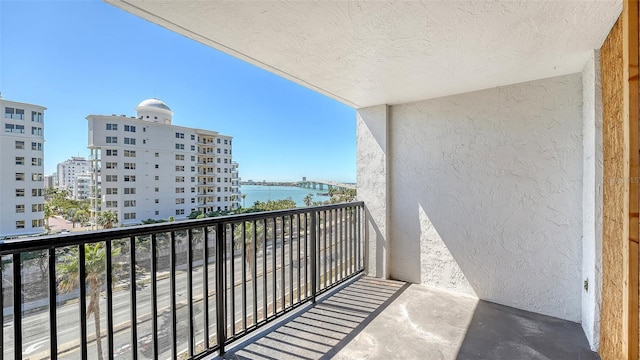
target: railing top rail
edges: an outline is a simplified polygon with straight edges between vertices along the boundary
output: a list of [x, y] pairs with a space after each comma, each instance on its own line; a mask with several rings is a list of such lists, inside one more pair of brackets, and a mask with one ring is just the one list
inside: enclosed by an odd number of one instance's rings
[[183, 221], [143, 225], [86, 232], [41, 236], [7, 241], [0, 244], [0, 255], [4, 255], [29, 251], [34, 251], [90, 243], [128, 238], [132, 236], [138, 236], [199, 228], [216, 225], [220, 223], [224, 224], [266, 219], [276, 217], [308, 213], [314, 211], [321, 211], [345, 208], [357, 206], [365, 206], [363, 201], [336, 204], [271, 211], [249, 213]]

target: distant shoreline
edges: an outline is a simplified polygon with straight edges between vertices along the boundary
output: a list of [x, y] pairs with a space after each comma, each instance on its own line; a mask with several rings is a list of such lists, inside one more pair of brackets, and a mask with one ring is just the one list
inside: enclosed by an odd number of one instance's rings
[[261, 186], [281, 186], [296, 187], [298, 184], [298, 182], [252, 182], [242, 181], [241, 180], [240, 185]]

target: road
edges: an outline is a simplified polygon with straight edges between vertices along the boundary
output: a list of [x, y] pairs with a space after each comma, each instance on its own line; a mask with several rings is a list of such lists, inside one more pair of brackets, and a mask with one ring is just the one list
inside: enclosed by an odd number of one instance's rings
[[[37, 313], [25, 314], [23, 321], [23, 344], [22, 351], [25, 359], [47, 358], [49, 346], [49, 317], [47, 311]], [[59, 352], [79, 342], [79, 304], [67, 302], [57, 309], [58, 346]], [[113, 294], [113, 313], [116, 332], [114, 338], [115, 350], [130, 346], [131, 336], [129, 323], [130, 319], [130, 292], [126, 290], [116, 290]], [[202, 266], [194, 266], [192, 275], [193, 291], [195, 342], [200, 342], [204, 340], [202, 308], [203, 283]], [[136, 292], [137, 304], [137, 325], [138, 339], [151, 332], [151, 288], [147, 286]], [[234, 318], [237, 323], [243, 316], [242, 281], [242, 261], [240, 257], [234, 259]], [[184, 271], [176, 274], [176, 301], [178, 305], [177, 316], [178, 320], [188, 318], [188, 308], [187, 275]], [[169, 278], [157, 279], [157, 302], [159, 318], [158, 322], [160, 331], [165, 327], [161, 314], [165, 310], [169, 311], [171, 298]], [[285, 240], [284, 253], [285, 260], [284, 275], [284, 289], [288, 303], [291, 281], [290, 274], [293, 269], [293, 288], [297, 293], [298, 283], [298, 273], [297, 264], [289, 265], [289, 244]], [[214, 337], [216, 312], [215, 303], [215, 275], [209, 263], [209, 335]], [[275, 264], [277, 276], [276, 289], [277, 306], [281, 307], [282, 281], [282, 245], [279, 240], [276, 245]], [[257, 301], [260, 320], [264, 306], [263, 293], [264, 278], [262, 253], [259, 253], [257, 265]], [[272, 309], [273, 299], [273, 254], [269, 252], [270, 242], [267, 242], [267, 307]], [[4, 325], [5, 345], [4, 354], [8, 359], [13, 353], [13, 324], [11, 318], [7, 318]], [[178, 350], [187, 349], [188, 322], [179, 321], [178, 328], [179, 339]], [[247, 306], [248, 326], [252, 324], [253, 310], [253, 286], [248, 281], [245, 301]], [[87, 333], [89, 340], [88, 355], [95, 354], [94, 327], [94, 316], [87, 318]], [[101, 332], [103, 336], [103, 352], [106, 352], [106, 301], [103, 294], [101, 305]], [[160, 337], [159, 343], [166, 343], [160, 358], [170, 357], [170, 340]], [[77, 348], [60, 355], [61, 359], [74, 359], [80, 357]], [[304, 259], [300, 273], [302, 280], [300, 285], [304, 291]], [[293, 254], [298, 254], [297, 239], [293, 240]], [[247, 279], [251, 278], [250, 272], [247, 266]], [[229, 259], [226, 268], [231, 268]], [[144, 358], [144, 354], [140, 353], [140, 358]], [[229, 302], [231, 295], [228, 291]]]

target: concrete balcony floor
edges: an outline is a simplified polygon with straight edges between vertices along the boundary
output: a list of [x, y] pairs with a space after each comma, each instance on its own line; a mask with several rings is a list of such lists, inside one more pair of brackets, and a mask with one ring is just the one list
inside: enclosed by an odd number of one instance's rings
[[244, 341], [229, 347], [224, 357], [228, 359], [490, 359], [563, 359], [599, 359], [598, 355], [590, 351], [586, 338], [579, 324], [421, 286], [366, 277], [361, 277], [321, 298], [315, 306], [308, 306]]

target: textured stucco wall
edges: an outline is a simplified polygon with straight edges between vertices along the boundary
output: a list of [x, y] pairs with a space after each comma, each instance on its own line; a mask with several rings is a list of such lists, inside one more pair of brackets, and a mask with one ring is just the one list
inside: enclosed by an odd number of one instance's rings
[[582, 289], [582, 327], [593, 351], [598, 349], [600, 333], [600, 309], [602, 286], [602, 217], [603, 166], [602, 149], [603, 145], [602, 130], [602, 99], [599, 50], [594, 52], [582, 71], [583, 97], [583, 231], [582, 256], [582, 280], [588, 280], [588, 290]]
[[388, 277], [388, 268], [387, 264], [389, 254], [388, 231], [387, 225], [388, 219], [388, 205], [387, 190], [390, 185], [388, 179], [388, 151], [387, 147], [388, 133], [388, 109], [386, 105], [382, 105], [358, 110], [356, 123], [357, 169], [358, 200], [365, 201], [365, 235], [369, 242], [365, 250], [365, 269], [370, 276], [383, 277]]
[[582, 99], [581, 74], [573, 74], [470, 93], [390, 107], [389, 133], [390, 159], [390, 238], [393, 242], [390, 257], [390, 274], [392, 278], [419, 282], [428, 285], [478, 296], [483, 299], [531, 311], [579, 322], [581, 318], [582, 208]]

